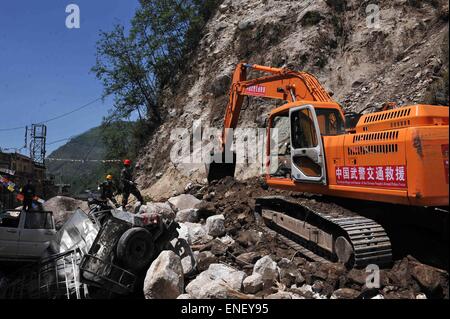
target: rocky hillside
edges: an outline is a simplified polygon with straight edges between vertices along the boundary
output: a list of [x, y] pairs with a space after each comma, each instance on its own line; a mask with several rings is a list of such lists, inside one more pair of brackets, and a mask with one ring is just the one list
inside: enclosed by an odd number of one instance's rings
[[[164, 97], [165, 121], [150, 139], [138, 164], [139, 182], [146, 195], [156, 199], [165, 198], [182, 191], [189, 182], [205, 182], [205, 173], [202, 165], [190, 167], [178, 167], [171, 163], [169, 156], [172, 145], [170, 138], [171, 129], [176, 127], [191, 128], [194, 121], [201, 120], [203, 124], [221, 128], [230, 80], [235, 66], [239, 61], [307, 71], [315, 75], [326, 89], [334, 93], [334, 98], [348, 110], [358, 111], [365, 108], [376, 107], [387, 101], [394, 101], [401, 105], [431, 101], [448, 105], [448, 3], [442, 0], [424, 1], [407, 0], [391, 1], [384, 0], [372, 1], [343, 0], [297, 1], [271, 0], [225, 0], [208, 23], [198, 49], [189, 58], [189, 69], [178, 77], [178, 87], [174, 91], [167, 90]], [[240, 121], [240, 127], [262, 127], [266, 113], [273, 107], [275, 102], [252, 98], [244, 108]], [[258, 174], [258, 169], [241, 167], [236, 175], [244, 179]], [[379, 20], [373, 19], [374, 9], [368, 4], [377, 4], [379, 9]]]

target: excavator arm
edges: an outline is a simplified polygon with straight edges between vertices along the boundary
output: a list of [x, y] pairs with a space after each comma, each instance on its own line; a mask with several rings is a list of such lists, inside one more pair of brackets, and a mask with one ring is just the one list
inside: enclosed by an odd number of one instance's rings
[[[274, 68], [253, 64], [239, 63], [234, 72], [230, 91], [228, 104], [226, 110], [223, 130], [222, 135], [222, 146], [227, 145], [227, 141], [226, 130], [230, 128], [236, 128], [245, 96], [254, 96], [282, 100], [289, 102], [293, 102], [298, 100], [328, 102], [332, 101], [331, 97], [314, 76], [305, 72], [297, 72], [282, 68]], [[270, 73], [271, 75], [261, 77], [253, 79], [247, 80], [248, 69]]]
[[[253, 96], [281, 100], [288, 102], [292, 102], [301, 100], [306, 101], [332, 102], [332, 98], [313, 75], [305, 72], [297, 72], [282, 68], [275, 68], [253, 64], [239, 63], [234, 72], [230, 89], [228, 104], [226, 110], [221, 140], [222, 159], [220, 163], [213, 162], [207, 166], [208, 181], [222, 178], [226, 176], [233, 176], [235, 169], [235, 160], [231, 163], [225, 155], [229, 150], [232, 144], [233, 137], [232, 132], [237, 126], [241, 109], [245, 96]], [[264, 76], [252, 79], [247, 79], [249, 69], [270, 74]]]

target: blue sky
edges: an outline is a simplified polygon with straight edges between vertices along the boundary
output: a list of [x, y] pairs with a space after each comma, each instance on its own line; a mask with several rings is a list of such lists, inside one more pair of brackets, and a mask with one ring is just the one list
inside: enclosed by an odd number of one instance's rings
[[[137, 0], [45, 0], [41, 1], [29, 0], [0, 1], [0, 129], [24, 126], [51, 118], [70, 111], [95, 99], [102, 95], [102, 85], [89, 70], [95, 63], [95, 46], [100, 30], [109, 31], [116, 21], [127, 26], [139, 4]], [[81, 133], [100, 124], [112, 104], [112, 99], [110, 98], [103, 103], [99, 101], [84, 109], [60, 120], [48, 123], [47, 143], [48, 143]], [[8, 131], [0, 131], [0, 148], [22, 147], [24, 143], [24, 130]], [[67, 29], [65, 23], [68, 14], [65, 12], [67, 4], [76, 3], [80, 9], [81, 22], [80, 29]], [[61, 142], [48, 147], [48, 154], [65, 142]], [[22, 152], [28, 154], [28, 150]]]

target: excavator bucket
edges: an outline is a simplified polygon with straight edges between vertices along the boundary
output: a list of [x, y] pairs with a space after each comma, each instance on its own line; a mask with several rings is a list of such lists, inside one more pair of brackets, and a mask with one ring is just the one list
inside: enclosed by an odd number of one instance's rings
[[223, 152], [221, 155], [222, 160], [221, 163], [216, 162], [214, 161], [209, 164], [206, 165], [206, 171], [208, 183], [210, 183], [215, 180], [219, 180], [225, 177], [229, 176], [234, 177], [236, 165], [236, 153], [233, 152], [233, 160], [230, 164], [225, 161], [225, 155]]

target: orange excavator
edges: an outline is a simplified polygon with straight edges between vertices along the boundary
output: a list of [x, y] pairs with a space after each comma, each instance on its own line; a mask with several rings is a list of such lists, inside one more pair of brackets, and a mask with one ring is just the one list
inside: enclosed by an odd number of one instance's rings
[[[424, 216], [438, 215], [448, 223], [449, 186], [448, 157], [449, 135], [449, 110], [448, 106], [412, 105], [395, 108], [386, 103], [381, 111], [352, 117], [349, 121], [341, 105], [334, 100], [313, 75], [284, 69], [241, 63], [236, 66], [232, 81], [221, 140], [222, 152], [216, 161], [207, 166], [208, 182], [235, 175], [236, 157], [231, 150], [233, 140], [232, 129], [237, 127], [242, 104], [246, 95], [279, 100], [287, 102], [271, 111], [267, 122], [265, 174], [265, 183], [273, 188], [346, 200], [351, 203], [364, 203], [366, 208], [377, 208], [377, 220], [383, 220], [383, 215], [395, 214], [401, 210], [408, 212], [420, 210], [426, 212]], [[392, 250], [390, 237], [382, 224], [345, 207], [294, 202], [290, 199], [278, 197], [265, 197], [257, 200], [256, 210], [268, 226], [289, 241], [300, 243], [304, 253], [313, 259], [338, 261], [356, 267], [361, 267], [370, 264], [384, 264], [392, 261]], [[247, 75], [250, 70], [265, 72], [265, 76], [247, 79]], [[276, 129], [278, 133], [278, 141], [271, 137]], [[350, 127], [345, 127], [352, 122], [357, 124]]]

